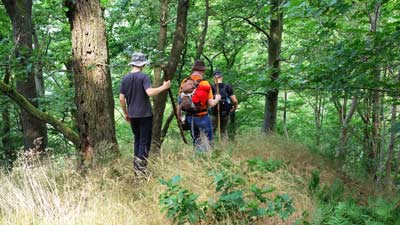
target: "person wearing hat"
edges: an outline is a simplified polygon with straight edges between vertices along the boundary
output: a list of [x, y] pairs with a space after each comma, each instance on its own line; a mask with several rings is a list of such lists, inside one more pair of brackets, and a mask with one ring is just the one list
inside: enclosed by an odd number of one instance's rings
[[[190, 129], [190, 133], [196, 150], [199, 151], [206, 151], [211, 148], [211, 143], [213, 139], [213, 134], [212, 129], [211, 120], [208, 114], [208, 108], [216, 105], [221, 98], [219, 94], [215, 95], [215, 99], [209, 82], [203, 79], [206, 68], [204, 61], [200, 60], [196, 60], [192, 68], [192, 72], [190, 76], [182, 81], [179, 93], [181, 94], [183, 90], [183, 87], [186, 81], [191, 80], [195, 81], [197, 83], [196, 90], [192, 98], [198, 98], [198, 102], [200, 103], [199, 109], [193, 110], [185, 110], [185, 121]], [[208, 139], [201, 138], [203, 132]]]
[[[229, 121], [229, 114], [234, 112], [237, 108], [238, 104], [238, 101], [231, 86], [223, 83], [223, 75], [221, 71], [217, 70], [213, 74], [215, 84], [211, 86], [213, 93], [219, 93], [221, 95], [221, 99], [217, 106], [214, 106], [211, 110], [212, 114], [211, 118], [212, 120], [213, 132], [215, 133], [217, 129], [218, 123], [218, 117], [220, 122], [220, 128], [221, 138], [225, 143], [228, 139], [228, 133], [227, 129]], [[217, 88], [216, 84], [218, 86], [218, 90]]]
[[132, 70], [122, 78], [119, 99], [126, 121], [130, 122], [132, 131], [134, 135], [134, 170], [146, 174], [147, 159], [149, 154], [152, 132], [152, 119], [153, 115], [149, 97], [154, 96], [170, 88], [170, 81], [165, 81], [160, 87], [152, 88], [151, 82], [149, 76], [141, 71], [146, 67], [144, 66], [151, 63], [146, 58], [144, 54], [136, 52], [132, 54], [131, 61], [128, 66], [132, 66]]

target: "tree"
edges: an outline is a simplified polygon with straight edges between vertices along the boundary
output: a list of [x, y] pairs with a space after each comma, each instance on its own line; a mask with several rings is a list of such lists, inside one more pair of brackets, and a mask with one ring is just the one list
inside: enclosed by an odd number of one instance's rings
[[[189, 6], [189, 0], [179, 0], [177, 8], [177, 13], [176, 24], [172, 46], [170, 51], [168, 60], [167, 65], [163, 68], [165, 80], [172, 80], [175, 72], [177, 68], [179, 61], [184, 45], [186, 30], [187, 17]], [[154, 101], [154, 115], [153, 138], [152, 143], [161, 143], [160, 139], [161, 137], [161, 128], [167, 97], [168, 92], [160, 93]], [[157, 147], [157, 145], [153, 145], [153, 147]]]
[[[266, 91], [265, 100], [263, 125], [261, 131], [267, 134], [275, 131], [276, 127], [278, 99], [279, 89], [278, 84], [278, 80], [280, 73], [281, 49], [283, 26], [283, 7], [284, 0], [270, 0], [268, 5], [262, 1], [256, 1], [249, 6], [240, 2], [236, 2], [226, 8], [235, 8], [233, 15], [227, 20], [239, 19], [244, 21], [255, 29], [263, 36], [263, 43], [267, 43], [268, 51], [268, 81], [269, 79], [268, 87], [264, 87]], [[269, 25], [268, 29], [264, 28], [266, 24]], [[265, 13], [268, 9], [270, 13]]]
[[73, 64], [75, 91], [75, 103], [77, 107], [77, 118], [80, 141], [80, 152], [84, 163], [91, 161], [94, 153], [98, 153], [107, 149], [111, 149], [117, 151], [118, 147], [115, 133], [114, 110], [114, 101], [112, 93], [111, 78], [108, 63], [108, 51], [105, 30], [105, 24], [99, 0], [91, 1], [77, 0], [75, 1], [65, 1], [65, 4], [68, 8], [67, 14], [71, 27], [72, 36]]
[[[157, 86], [161, 85], [163, 81], [162, 78], [162, 70], [163, 64], [162, 60], [164, 57], [164, 53], [167, 42], [168, 22], [168, 0], [160, 0], [160, 28], [158, 38], [157, 51], [158, 53], [157, 58], [158, 62], [154, 70], [154, 84]], [[160, 95], [153, 97], [154, 107], [154, 121], [158, 121], [153, 123], [153, 131], [154, 129], [152, 140], [151, 149], [158, 151], [161, 145], [161, 130], [163, 118], [163, 114], [164, 112], [162, 102], [163, 100]]]
[[[32, 36], [34, 32], [32, 22], [32, 0], [19, 0], [15, 1], [11, 0], [2, 0], [2, 1], [11, 20], [13, 29], [13, 36], [15, 47], [15, 57], [19, 60], [17, 69], [15, 67], [16, 79], [16, 84], [17, 90], [31, 102], [34, 106], [38, 107], [37, 97], [38, 97], [33, 64], [32, 59]], [[40, 151], [43, 151], [47, 145], [47, 131], [45, 123], [27, 112], [26, 110], [22, 109], [21, 112], [21, 117], [24, 140], [24, 150], [35, 148]], [[41, 140], [39, 145], [35, 145], [35, 140], [40, 138]]]
[[203, 54], [203, 50], [205, 43], [208, 27], [208, 22], [210, 11], [210, 9], [209, 0], [205, 0], [205, 7], [204, 22], [203, 29], [199, 38], [199, 40], [197, 44], [197, 48], [196, 52], [195, 59], [200, 59], [201, 55]]
[[[270, 11], [271, 18], [270, 19], [270, 36], [268, 42], [268, 65], [270, 69], [270, 73], [269, 78], [274, 86], [280, 74], [280, 58], [282, 38], [283, 24], [283, 13], [281, 7], [282, 0], [271, 0], [270, 2], [271, 6]], [[264, 121], [262, 131], [266, 133], [274, 132], [276, 128], [278, 97], [279, 91], [278, 87], [271, 87], [273, 88], [268, 88], [265, 103], [264, 117]]]

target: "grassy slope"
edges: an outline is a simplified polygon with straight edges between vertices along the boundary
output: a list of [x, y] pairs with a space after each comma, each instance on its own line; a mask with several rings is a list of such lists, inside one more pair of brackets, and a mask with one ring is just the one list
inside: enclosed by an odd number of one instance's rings
[[[216, 166], [215, 157], [196, 157], [191, 147], [172, 142], [166, 143], [161, 155], [152, 154], [149, 166], [152, 176], [146, 180], [139, 180], [133, 175], [130, 145], [121, 147], [127, 156], [109, 163], [100, 163], [84, 177], [75, 168], [73, 160], [55, 159], [40, 163], [33, 167], [19, 166], [12, 174], [0, 175], [0, 224], [7, 224], [152, 224], [156, 225], [172, 223], [160, 211], [158, 197], [165, 187], [159, 184], [159, 178], [168, 179], [175, 175], [181, 175], [183, 179], [181, 185], [195, 193], [199, 193], [201, 201], [212, 197], [214, 187], [210, 185], [212, 178], [206, 172]], [[261, 178], [246, 171], [239, 171], [246, 175], [248, 180], [256, 183], [260, 186], [273, 186], [277, 190], [272, 194], [287, 193], [294, 198], [294, 206], [297, 210], [287, 221], [283, 222], [278, 218], [270, 218], [256, 223], [263, 224], [291, 224], [306, 211], [312, 214], [314, 207], [313, 202], [307, 194], [308, 180], [312, 170], [317, 169], [321, 172], [321, 183], [331, 183], [337, 176], [322, 160], [313, 156], [302, 146], [277, 138], [267, 138], [254, 135], [237, 137], [237, 141], [226, 146], [216, 148], [219, 156], [217, 160], [228, 158], [234, 162], [238, 167], [245, 165], [246, 160], [258, 156], [267, 159], [280, 159], [287, 163], [285, 167], [276, 172], [263, 174]], [[221, 224], [230, 223], [225, 221]]]

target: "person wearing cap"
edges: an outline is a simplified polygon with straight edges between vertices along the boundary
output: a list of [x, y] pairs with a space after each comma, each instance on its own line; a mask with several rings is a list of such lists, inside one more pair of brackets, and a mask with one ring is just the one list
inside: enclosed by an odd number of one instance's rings
[[[199, 93], [193, 94], [199, 98], [199, 102], [201, 102], [200, 109], [196, 111], [185, 111], [185, 120], [190, 131], [194, 146], [197, 151], [206, 151], [211, 148], [211, 143], [213, 139], [213, 134], [212, 129], [211, 120], [208, 114], [208, 108], [216, 105], [221, 98], [219, 94], [215, 95], [215, 99], [212, 92], [210, 83], [206, 80], [203, 80], [203, 78], [206, 68], [204, 61], [200, 60], [196, 60], [192, 68], [191, 76], [182, 81], [179, 92], [181, 93], [184, 82], [188, 79], [198, 82], [197, 87]], [[201, 138], [203, 132], [208, 139]]]
[[[231, 86], [227, 84], [223, 83], [223, 75], [221, 71], [217, 70], [213, 73], [215, 83], [212, 87], [213, 94], [218, 92], [221, 96], [221, 100], [218, 104], [211, 109], [212, 115], [211, 117], [212, 121], [213, 132], [215, 133], [217, 129], [218, 123], [218, 117], [220, 122], [220, 128], [221, 138], [225, 143], [228, 139], [228, 132], [227, 130], [230, 116], [228, 115], [236, 111], [238, 105], [238, 101]], [[218, 86], [218, 91], [217, 88], [217, 84]]]
[[144, 66], [151, 63], [146, 58], [144, 54], [136, 52], [132, 54], [131, 62], [128, 65], [133, 67], [130, 72], [123, 77], [121, 82], [119, 99], [126, 121], [130, 122], [131, 128], [134, 135], [134, 170], [146, 174], [147, 159], [149, 154], [152, 132], [152, 121], [153, 115], [149, 97], [154, 96], [170, 88], [170, 81], [165, 81], [160, 87], [152, 88], [151, 82], [149, 76], [141, 71], [146, 67]]

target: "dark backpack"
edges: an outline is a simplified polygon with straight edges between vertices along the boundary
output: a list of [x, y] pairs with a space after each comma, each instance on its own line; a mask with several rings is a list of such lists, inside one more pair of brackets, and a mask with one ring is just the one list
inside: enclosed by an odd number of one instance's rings
[[[221, 94], [221, 99], [218, 104], [219, 104], [219, 108], [220, 116], [228, 116], [232, 107], [230, 96], [228, 96], [228, 94], [226, 90], [227, 86], [228, 85], [223, 84], [221, 89], [219, 91], [220, 96]], [[212, 114], [214, 115], [218, 115], [218, 105], [217, 105], [212, 108]], [[213, 86], [216, 91], [216, 85], [219, 85], [217, 84]]]

